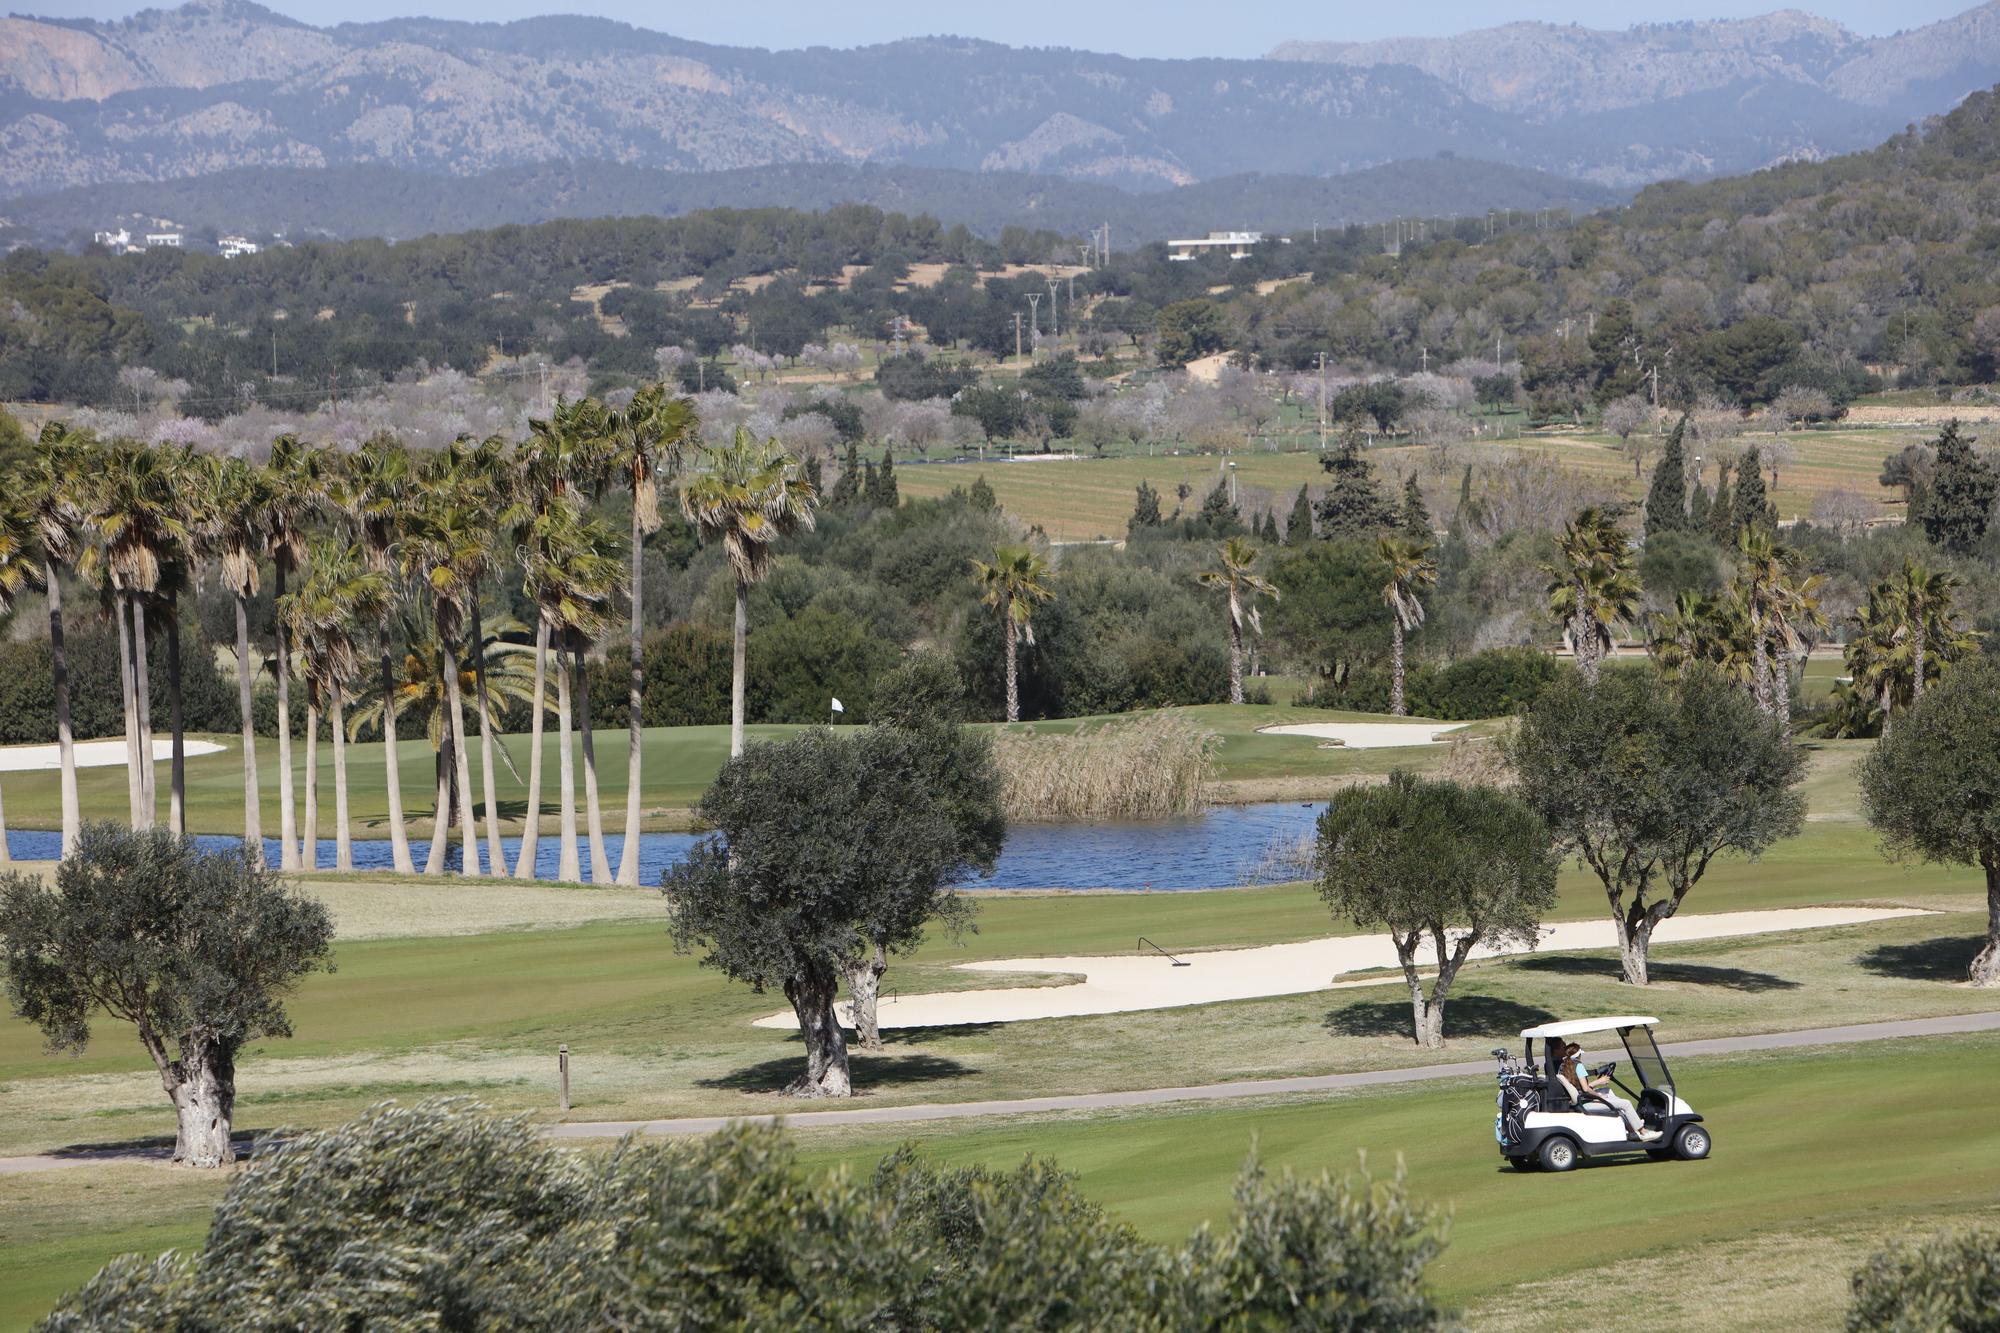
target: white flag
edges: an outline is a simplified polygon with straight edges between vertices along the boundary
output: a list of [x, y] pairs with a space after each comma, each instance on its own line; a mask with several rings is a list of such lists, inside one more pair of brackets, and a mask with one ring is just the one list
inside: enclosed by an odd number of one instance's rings
[[831, 710], [835, 713], [844, 713], [844, 707], [841, 701], [837, 697], [833, 697], [831, 701]]

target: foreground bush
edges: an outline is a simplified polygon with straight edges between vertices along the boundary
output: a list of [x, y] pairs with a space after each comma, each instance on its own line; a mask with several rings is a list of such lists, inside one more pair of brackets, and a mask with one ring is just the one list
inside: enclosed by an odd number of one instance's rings
[[229, 1190], [201, 1250], [189, 1256], [119, 1258], [60, 1304], [43, 1328], [183, 1330], [212, 1327], [526, 1329], [1431, 1329], [1447, 1322], [1423, 1285], [1423, 1271], [1444, 1245], [1435, 1217], [1409, 1202], [1400, 1180], [1271, 1178], [1252, 1164], [1238, 1182], [1236, 1216], [1219, 1231], [1200, 1230], [1178, 1251], [1147, 1243], [1079, 1194], [1072, 1179], [1043, 1162], [1008, 1170], [947, 1169], [901, 1149], [864, 1180], [804, 1173], [782, 1131], [740, 1126], [705, 1140], [625, 1145], [603, 1156], [553, 1149], [522, 1119], [493, 1119], [462, 1102], [430, 1102], [414, 1108], [379, 1107], [343, 1128], [308, 1134], [260, 1159]]
[[1142, 819], [1195, 813], [1205, 804], [1217, 737], [1183, 718], [1161, 712], [1133, 722], [1114, 723], [1064, 734], [1000, 733], [994, 752], [1002, 775], [1002, 801], [1010, 820]]
[[1876, 1254], [1852, 1279], [1853, 1301], [1847, 1318], [1850, 1330], [1890, 1330], [1896, 1333], [1992, 1333], [2000, 1328], [2000, 1233], [1976, 1231], [1936, 1237], [1914, 1246], [1897, 1246]]

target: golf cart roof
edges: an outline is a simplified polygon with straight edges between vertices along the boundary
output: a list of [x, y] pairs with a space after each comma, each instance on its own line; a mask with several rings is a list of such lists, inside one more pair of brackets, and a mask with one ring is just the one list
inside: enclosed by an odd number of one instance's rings
[[1631, 1027], [1649, 1027], [1657, 1025], [1658, 1018], [1645, 1016], [1620, 1016], [1588, 1019], [1580, 1019], [1549, 1023], [1523, 1030], [1520, 1035], [1528, 1040], [1563, 1038], [1589, 1033], [1623, 1029]]

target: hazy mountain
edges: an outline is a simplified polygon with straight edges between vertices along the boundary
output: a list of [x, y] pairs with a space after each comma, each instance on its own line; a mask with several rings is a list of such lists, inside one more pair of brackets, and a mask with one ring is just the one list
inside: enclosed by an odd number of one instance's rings
[[1446, 41], [1287, 46], [1267, 60], [1150, 60], [937, 37], [845, 50], [772, 51], [708, 46], [606, 20], [559, 16], [492, 25], [415, 18], [314, 29], [242, 0], [200, 0], [116, 22], [0, 19], [0, 194], [12, 196], [108, 182], [169, 180], [252, 166], [306, 168], [375, 165], [463, 177], [541, 163], [603, 161], [684, 173], [791, 164], [874, 164], [1049, 175], [1128, 187], [1165, 188], [1241, 174], [1329, 176], [1442, 151], [1614, 185], [1738, 170], [1865, 145], [2000, 75], [1992, 6], [1916, 32], [1874, 42], [1804, 14], [1604, 33], [1522, 24]]
[[1117, 245], [1202, 233], [1214, 227], [1303, 232], [1315, 223], [1372, 222], [1399, 216], [1457, 216], [1490, 210], [1595, 210], [1622, 197], [1608, 189], [1504, 164], [1434, 158], [1400, 162], [1333, 177], [1238, 175], [1144, 194], [1058, 176], [913, 167], [789, 164], [714, 172], [670, 172], [612, 163], [544, 163], [504, 168], [470, 177], [442, 177], [377, 164], [326, 168], [246, 168], [180, 180], [83, 186], [7, 204], [4, 242], [79, 245], [94, 231], [166, 218], [196, 234], [239, 232], [297, 238], [409, 237], [563, 218], [677, 214], [716, 207], [787, 207], [810, 211], [854, 202], [909, 214], [929, 214], [991, 238], [1008, 224], [1078, 236], [1108, 222]]

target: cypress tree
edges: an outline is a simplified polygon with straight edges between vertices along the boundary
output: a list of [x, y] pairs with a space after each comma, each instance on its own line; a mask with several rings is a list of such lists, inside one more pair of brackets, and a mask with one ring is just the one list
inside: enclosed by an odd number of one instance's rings
[[1684, 439], [1688, 418], [1684, 413], [1669, 435], [1652, 478], [1644, 506], [1644, 530], [1648, 539], [1662, 532], [1684, 531], [1691, 526], [1686, 490]]
[[862, 472], [856, 444], [850, 441], [847, 447], [840, 475], [827, 497], [828, 506], [832, 508], [843, 508], [851, 506], [862, 499]]
[[1128, 535], [1141, 528], [1161, 526], [1162, 520], [1159, 492], [1142, 479], [1137, 489], [1135, 508], [1128, 522]]
[[1396, 505], [1383, 494], [1369, 462], [1363, 457], [1359, 434], [1350, 429], [1320, 461], [1330, 480], [1317, 508], [1317, 525], [1322, 536], [1377, 536], [1401, 525], [1401, 516]]
[[1402, 503], [1402, 526], [1407, 535], [1427, 543], [1432, 538], [1430, 516], [1415, 475], [1413, 472], [1406, 478]]
[[1295, 545], [1310, 540], [1313, 535], [1312, 509], [1307, 486], [1302, 484], [1287, 519], [1284, 539], [1286, 544]]
[[1911, 515], [1922, 527], [1928, 540], [1950, 551], [1964, 553], [1978, 544], [1989, 523], [2000, 482], [1992, 466], [1974, 452], [1971, 441], [1961, 436], [1956, 419], [1946, 423], [1935, 444], [1936, 460], [1931, 480], [1920, 497], [1912, 496]]
[[976, 509], [989, 512], [999, 509], [996, 494], [981, 473], [971, 486], [968, 497], [970, 504]]
[[1697, 475], [1690, 497], [1687, 519], [1687, 529], [1692, 532], [1707, 534], [1711, 527], [1711, 504], [1709, 494], [1703, 480]]
[[889, 450], [885, 449], [877, 475], [877, 482], [880, 508], [895, 509], [899, 503], [899, 489], [894, 470], [893, 457]]
[[1725, 546], [1733, 545], [1735, 534], [1734, 513], [1730, 495], [1730, 465], [1725, 461], [1719, 465], [1718, 484], [1713, 495], [1709, 515], [1709, 533], [1717, 541]]
[[1737, 479], [1731, 503], [1731, 534], [1752, 527], [1774, 528], [1776, 521], [1775, 507], [1768, 501], [1761, 469], [1761, 462], [1757, 448], [1753, 445], [1739, 463]]
[[1209, 526], [1211, 530], [1219, 532], [1224, 529], [1236, 527], [1240, 521], [1239, 508], [1229, 500], [1227, 478], [1218, 480], [1214, 487], [1205, 497], [1198, 515], [1199, 520]]
[[861, 495], [863, 502], [871, 508], [879, 505], [879, 481], [877, 471], [873, 461], [863, 463], [863, 476]]
[[1260, 533], [1261, 540], [1268, 546], [1275, 546], [1279, 544], [1280, 538], [1275, 513], [1267, 508], [1263, 517], [1263, 521]]

